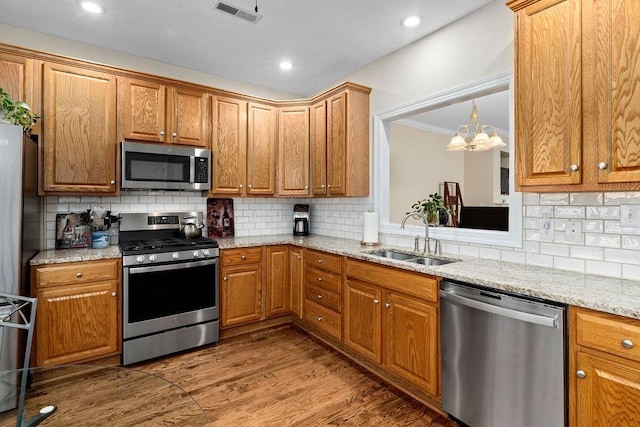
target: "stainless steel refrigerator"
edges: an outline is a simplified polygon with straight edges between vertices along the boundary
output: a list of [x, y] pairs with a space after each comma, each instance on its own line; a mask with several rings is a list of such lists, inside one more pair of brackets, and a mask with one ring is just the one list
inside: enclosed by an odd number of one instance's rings
[[[29, 261], [38, 253], [41, 241], [42, 205], [42, 198], [37, 195], [37, 143], [24, 135], [21, 126], [0, 123], [0, 292], [18, 295], [29, 295]], [[24, 336], [16, 329], [0, 326], [0, 372], [22, 368], [24, 355]], [[16, 398], [17, 376], [0, 376], [0, 412], [16, 407]], [[9, 308], [0, 305], [0, 315]]]

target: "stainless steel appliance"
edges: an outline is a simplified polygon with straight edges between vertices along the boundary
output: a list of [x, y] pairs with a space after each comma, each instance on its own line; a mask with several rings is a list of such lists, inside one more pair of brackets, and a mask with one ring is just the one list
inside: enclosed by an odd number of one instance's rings
[[497, 427], [502, 426], [541, 427], [562, 426], [566, 425], [566, 365], [565, 306], [557, 303], [510, 294], [445, 280], [441, 284], [440, 294], [441, 302], [442, 408], [456, 419], [472, 427]]
[[[41, 223], [41, 198], [37, 196], [37, 143], [23, 135], [22, 127], [0, 122], [0, 292], [15, 295], [28, 295], [28, 286], [29, 260], [39, 252]], [[14, 370], [22, 367], [24, 355], [24, 336], [19, 335], [17, 329], [0, 327], [0, 371]], [[0, 412], [16, 407], [17, 375], [0, 377]], [[0, 316], [8, 314], [11, 310], [11, 306], [0, 304]]]
[[194, 191], [207, 190], [211, 189], [211, 150], [191, 147], [179, 147], [160, 144], [148, 144], [124, 141], [121, 144], [121, 168], [122, 174], [121, 189], [189, 190]]
[[120, 224], [119, 244], [123, 254], [123, 364], [126, 365], [207, 344], [217, 342], [219, 337], [219, 297], [218, 274], [219, 248], [216, 241], [205, 237], [184, 238], [180, 235], [181, 223], [185, 218], [194, 217], [202, 224], [202, 212], [168, 212], [164, 213], [123, 213]]
[[293, 217], [294, 221], [293, 234], [298, 236], [309, 235], [309, 205], [300, 204], [296, 204], [294, 207], [294, 212]]

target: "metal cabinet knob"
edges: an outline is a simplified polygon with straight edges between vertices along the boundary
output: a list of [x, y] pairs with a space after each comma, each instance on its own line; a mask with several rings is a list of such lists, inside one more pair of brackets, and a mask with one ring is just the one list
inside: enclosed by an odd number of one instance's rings
[[323, 260], [322, 259], [318, 259], [317, 261], [319, 264], [323, 263]]
[[622, 339], [622, 346], [628, 349], [634, 348], [633, 347], [633, 343], [632, 341], [628, 339], [624, 339], [623, 341]]
[[331, 185], [329, 184], [328, 183], [327, 188], [331, 188]]
[[248, 188], [251, 189], [252, 187], [251, 183], [250, 185], [249, 183]]
[[379, 304], [380, 301], [378, 299], [374, 299], [373, 303], [377, 305], [378, 304]]
[[298, 256], [297, 259], [300, 260], [301, 260], [301, 256]]
[[111, 296], [112, 294], [112, 297], [116, 297], [117, 295], [117, 293], [116, 292], [112, 292]]
[[160, 131], [160, 135], [163, 136], [165, 135], [165, 131]]
[[389, 303], [385, 303], [385, 306], [387, 309], [391, 307], [391, 304]]
[[242, 260], [245, 260], [246, 258], [245, 254], [244, 256], [243, 254], [241, 257]]
[[584, 379], [586, 376], [585, 372], [583, 370], [579, 370], [576, 372], [576, 376], [581, 379]]
[[318, 294], [317, 297], [317, 299], [321, 300], [323, 297], [321, 294]]
[[570, 166], [570, 170], [574, 172], [575, 172], [579, 170], [579, 166], [577, 164], [573, 164]]
[[304, 190], [305, 188], [305, 190], [309, 188], [308, 185], [305, 185]]
[[318, 282], [322, 282], [323, 278], [322, 280], [322, 277], [318, 277], [317, 280]]
[[110, 183], [111, 185], [115, 185], [116, 181], [115, 180], [111, 180]]
[[603, 170], [607, 169], [608, 165], [606, 162], [599, 162], [597, 166], [599, 170]]
[[242, 189], [243, 188], [243, 184], [239, 184], [239, 188]]
[[175, 132], [173, 132], [172, 135], [173, 137], [177, 137], [179, 135]]
[[82, 272], [77, 272], [76, 275], [77, 278], [83, 277], [81, 276], [83, 275]]
[[324, 189], [325, 187], [324, 183], [323, 185], [322, 183], [321, 188]]
[[227, 281], [228, 279], [227, 275], [226, 277], [225, 275], [223, 278], [223, 281]]
[[322, 317], [318, 317], [317, 320], [319, 321], [323, 321], [323, 318]]

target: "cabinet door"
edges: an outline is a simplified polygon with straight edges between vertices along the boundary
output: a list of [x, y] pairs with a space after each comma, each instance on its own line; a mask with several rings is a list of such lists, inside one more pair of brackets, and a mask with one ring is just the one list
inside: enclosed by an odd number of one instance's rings
[[122, 129], [125, 139], [158, 142], [166, 141], [167, 125], [165, 121], [166, 95], [166, 86], [161, 84], [147, 81], [131, 79], [121, 79], [123, 95], [119, 106], [123, 128]]
[[284, 196], [305, 196], [309, 194], [309, 107], [285, 107], [279, 109], [278, 128], [278, 140], [279, 144], [278, 151], [278, 194]]
[[592, 150], [598, 147], [593, 163], [587, 166], [598, 171], [598, 183], [640, 182], [640, 135], [638, 131], [640, 112], [640, 47], [637, 42], [640, 37], [640, 3], [636, 0], [614, 0], [603, 2], [584, 2], [583, 24], [586, 32], [584, 45], [585, 81], [585, 101], [594, 115], [593, 119], [586, 118], [584, 125], [586, 133], [594, 143]]
[[346, 192], [346, 149], [347, 127], [346, 117], [347, 115], [347, 94], [343, 92], [329, 99], [327, 103], [327, 190], [329, 195], [344, 195]]
[[313, 195], [327, 195], [327, 113], [326, 100], [312, 105], [310, 113], [310, 146], [311, 168], [311, 183]]
[[582, 136], [581, 17], [581, 0], [541, 0], [519, 11], [516, 16], [517, 33], [516, 46], [516, 150], [517, 184], [521, 186], [538, 185], [580, 184], [584, 165], [581, 164]]
[[249, 103], [248, 108], [247, 162], [247, 195], [275, 195], [275, 189], [277, 138], [277, 112], [275, 107], [254, 103]]
[[220, 286], [221, 308], [221, 327], [231, 326], [260, 320], [261, 316], [262, 269], [260, 265], [250, 265], [238, 267], [229, 267], [222, 270], [223, 279]]
[[632, 426], [637, 425], [640, 412], [640, 364], [636, 362], [625, 362], [620, 359], [614, 358], [610, 360], [604, 357], [598, 357], [578, 351], [577, 356], [577, 366], [579, 370], [584, 371], [585, 375], [584, 379], [577, 379], [577, 403], [576, 424], [581, 427], [594, 426]]
[[438, 340], [438, 312], [436, 307], [392, 293], [387, 293], [385, 300], [385, 339], [386, 343], [385, 364], [390, 371], [421, 388], [432, 395], [437, 397], [439, 390], [438, 359], [439, 355]]
[[0, 87], [11, 96], [12, 99], [26, 102], [30, 107], [34, 108], [32, 93], [33, 76], [32, 67], [33, 65], [31, 60], [23, 57], [0, 52]]
[[118, 310], [117, 281], [107, 281], [87, 284], [46, 288], [37, 292], [38, 303], [36, 321], [36, 366], [61, 365], [106, 355], [118, 353]]
[[289, 250], [287, 246], [274, 246], [266, 248], [267, 257], [266, 260], [266, 279], [265, 316], [268, 317], [287, 313], [289, 309], [289, 282], [288, 278], [289, 266]]
[[180, 144], [209, 148], [208, 129], [208, 125], [209, 115], [208, 111], [209, 95], [204, 92], [179, 88], [172, 89], [171, 102], [167, 110], [171, 114], [167, 119], [171, 119], [171, 123], [167, 127], [172, 131], [169, 140], [176, 144]]
[[103, 193], [116, 193], [116, 164], [117, 152], [116, 127], [116, 77], [111, 75], [66, 65], [45, 63], [43, 69], [44, 101], [43, 120], [44, 124], [43, 177], [43, 191], [48, 192]]
[[247, 102], [235, 99], [222, 97], [214, 97], [212, 103], [212, 137], [213, 177], [211, 194], [234, 195], [243, 195], [244, 189], [246, 172], [247, 120]]
[[299, 318], [302, 318], [302, 304], [304, 280], [304, 270], [303, 249], [298, 247], [290, 247], [289, 252], [289, 275], [290, 297], [290, 312]]
[[344, 342], [348, 346], [365, 357], [378, 363], [382, 363], [381, 354], [381, 315], [382, 311], [380, 302], [382, 298], [380, 289], [351, 280], [347, 280], [344, 297]]

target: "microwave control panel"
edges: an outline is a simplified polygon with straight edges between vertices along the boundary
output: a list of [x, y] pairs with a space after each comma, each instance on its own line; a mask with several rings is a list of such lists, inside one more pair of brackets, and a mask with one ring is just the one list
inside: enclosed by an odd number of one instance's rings
[[208, 176], [209, 178], [208, 158], [204, 157], [195, 157], [195, 171], [194, 175], [195, 183], [207, 183], [209, 180]]

